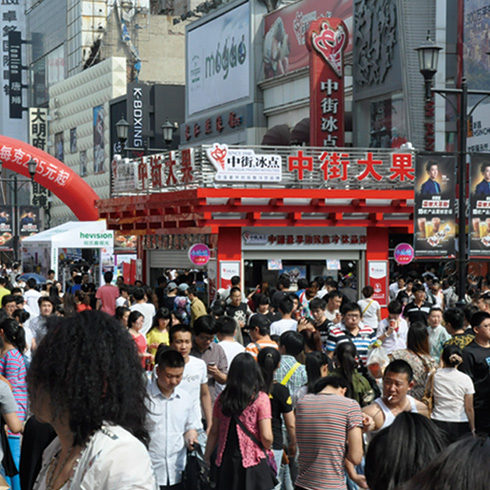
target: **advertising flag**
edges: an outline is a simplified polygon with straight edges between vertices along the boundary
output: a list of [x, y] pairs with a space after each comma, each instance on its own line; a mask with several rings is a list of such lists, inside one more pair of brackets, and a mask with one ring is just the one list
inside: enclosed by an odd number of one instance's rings
[[415, 227], [414, 242], [415, 256], [420, 258], [427, 257], [442, 257], [447, 258], [455, 256], [455, 235], [456, 227], [455, 214], [456, 157], [451, 155], [429, 153], [431, 154], [418, 154], [416, 162], [415, 197]]
[[470, 209], [471, 216], [470, 255], [477, 256], [485, 256], [490, 257], [490, 154], [471, 154], [470, 173]]

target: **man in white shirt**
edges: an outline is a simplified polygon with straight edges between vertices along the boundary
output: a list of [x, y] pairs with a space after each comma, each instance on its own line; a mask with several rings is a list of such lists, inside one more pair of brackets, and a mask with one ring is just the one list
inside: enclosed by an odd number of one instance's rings
[[407, 344], [408, 326], [407, 322], [401, 317], [402, 309], [402, 305], [399, 301], [395, 300], [388, 303], [388, 317], [379, 323], [376, 334], [378, 339], [382, 342], [382, 347], [385, 348], [388, 354], [399, 349], [405, 349]]
[[129, 307], [130, 306], [129, 297], [129, 289], [127, 285], [123, 284], [119, 286], [119, 292], [120, 296], [116, 299], [116, 307], [125, 306], [125, 307]]
[[337, 290], [332, 290], [324, 297], [327, 301], [327, 305], [325, 310], [325, 314], [327, 319], [335, 324], [339, 323], [341, 321], [340, 308], [343, 298], [341, 293]]
[[[170, 347], [178, 352], [183, 356], [185, 363], [185, 367], [182, 382], [180, 387], [190, 395], [195, 417], [201, 421], [201, 414], [203, 414], [209, 431], [212, 420], [212, 407], [210, 391], [207, 383], [208, 377], [206, 363], [202, 360], [190, 355], [192, 347], [192, 335], [190, 327], [179, 324], [170, 328], [169, 337]], [[202, 423], [200, 423], [198, 429], [200, 445], [204, 447], [205, 436]]]
[[197, 440], [197, 430], [201, 421], [195, 417], [190, 395], [179, 386], [183, 378], [185, 363], [183, 356], [175, 350], [168, 350], [160, 353], [156, 360], [156, 377], [151, 380], [148, 386], [148, 412], [146, 424], [150, 437], [150, 441], [148, 449], [156, 479], [160, 489], [179, 489], [186, 462], [186, 446], [192, 449]]
[[278, 308], [281, 315], [281, 320], [276, 321], [272, 323], [270, 329], [271, 335], [276, 335], [281, 336], [285, 332], [290, 330], [297, 331], [297, 321], [292, 319], [291, 315], [294, 308], [294, 303], [289, 297], [285, 297], [280, 300]]
[[130, 309], [132, 311], [138, 311], [143, 314], [144, 318], [143, 326], [140, 333], [145, 336], [150, 329], [152, 324], [153, 318], [156, 312], [155, 308], [153, 304], [147, 302], [147, 297], [145, 292], [143, 288], [136, 288], [133, 294], [136, 303], [131, 306]]
[[225, 354], [227, 360], [228, 370], [235, 356], [240, 353], [245, 351], [245, 347], [235, 340], [236, 324], [235, 319], [225, 316], [216, 319], [216, 323], [218, 343], [222, 348]]
[[26, 290], [24, 294], [24, 298], [27, 305], [32, 316], [30, 318], [31, 320], [36, 317], [39, 316], [40, 312], [38, 301], [41, 296], [40, 292], [36, 290], [36, 280], [33, 278], [29, 278], [26, 283]]

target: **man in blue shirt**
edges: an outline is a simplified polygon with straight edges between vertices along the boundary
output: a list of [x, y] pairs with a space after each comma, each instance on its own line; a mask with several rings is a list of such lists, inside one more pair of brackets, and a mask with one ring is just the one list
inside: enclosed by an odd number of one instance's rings
[[430, 178], [422, 184], [421, 189], [421, 194], [426, 195], [437, 195], [441, 193], [441, 187], [437, 180], [439, 173], [438, 163], [433, 161], [429, 161], [426, 165], [426, 171]]
[[483, 176], [483, 180], [479, 183], [477, 185], [475, 189], [475, 194], [477, 199], [486, 199], [490, 194], [490, 162], [484, 162], [481, 166], [480, 170]]

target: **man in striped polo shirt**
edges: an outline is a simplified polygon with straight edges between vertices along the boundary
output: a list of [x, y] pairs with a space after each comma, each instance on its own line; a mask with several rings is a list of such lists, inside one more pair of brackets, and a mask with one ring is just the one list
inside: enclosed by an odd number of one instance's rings
[[338, 344], [347, 340], [351, 340], [356, 347], [359, 360], [362, 367], [365, 367], [367, 359], [369, 346], [376, 340], [376, 333], [374, 329], [362, 323], [362, 312], [360, 306], [356, 303], [349, 302], [342, 307], [342, 322], [338, 325], [331, 328], [327, 340], [327, 350], [331, 357], [335, 349]]

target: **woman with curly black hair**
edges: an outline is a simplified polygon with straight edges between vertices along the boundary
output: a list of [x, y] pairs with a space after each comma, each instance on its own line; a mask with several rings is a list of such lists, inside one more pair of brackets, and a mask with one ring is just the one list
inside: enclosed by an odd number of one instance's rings
[[86, 311], [69, 318], [50, 318], [46, 335], [39, 345], [33, 358], [28, 375], [28, 386], [32, 411], [38, 420], [51, 424], [58, 435], [44, 452], [41, 470], [34, 486], [34, 490], [64, 489], [96, 489], [100, 490], [119, 489], [155, 489], [155, 482], [149, 456], [145, 447], [148, 443], [148, 433], [144, 426], [146, 414], [144, 377], [134, 342], [115, 319], [101, 312]]

